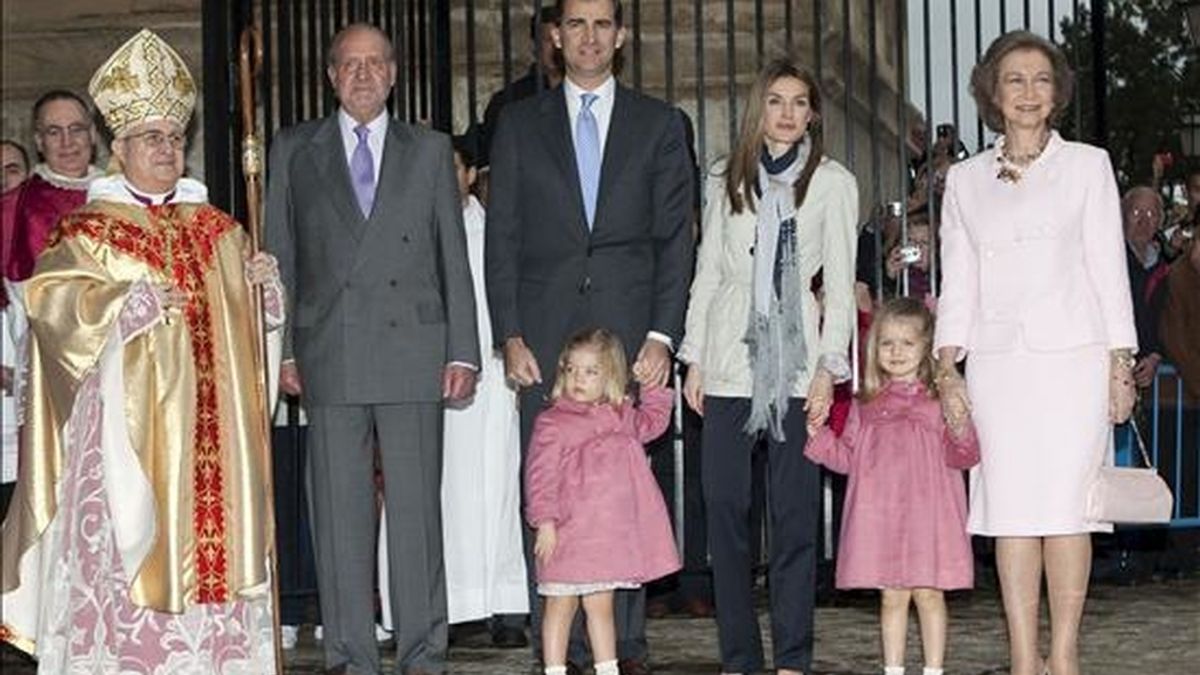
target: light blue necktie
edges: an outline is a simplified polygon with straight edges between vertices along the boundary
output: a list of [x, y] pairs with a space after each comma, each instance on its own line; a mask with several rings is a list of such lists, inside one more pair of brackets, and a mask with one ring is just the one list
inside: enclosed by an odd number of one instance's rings
[[365, 125], [359, 125], [354, 130], [358, 140], [350, 161], [350, 168], [353, 187], [356, 197], [364, 218], [369, 218], [372, 209], [376, 186], [375, 181], [373, 156], [367, 139], [370, 129]]
[[599, 97], [592, 93], [583, 93], [581, 97], [582, 104], [578, 114], [575, 135], [575, 150], [578, 172], [587, 222], [590, 231], [593, 226], [597, 202], [601, 165], [599, 132], [597, 120], [591, 109], [592, 105]]

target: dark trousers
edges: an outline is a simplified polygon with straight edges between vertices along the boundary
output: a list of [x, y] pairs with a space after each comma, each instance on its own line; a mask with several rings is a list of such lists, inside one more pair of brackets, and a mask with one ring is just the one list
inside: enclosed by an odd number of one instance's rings
[[319, 606], [317, 602], [317, 582], [305, 476], [307, 449], [305, 439], [306, 429], [294, 422], [285, 427], [274, 427], [272, 436], [276, 533], [280, 603], [280, 623], [284, 625], [298, 625], [312, 621], [320, 623]]
[[6, 518], [8, 508], [15, 490], [16, 481], [6, 483], [0, 483], [0, 523]]
[[[614, 616], [616, 628], [618, 658], [644, 661], [648, 654], [645, 627], [645, 588], [634, 590], [616, 590], [614, 598]], [[542, 655], [541, 634], [542, 604], [536, 588], [536, 558], [533, 553], [536, 531], [526, 525], [522, 529], [525, 556], [529, 578], [530, 620], [530, 640], [535, 658], [540, 660]], [[548, 385], [539, 385], [523, 389], [520, 394], [522, 467], [524, 467], [528, 445], [536, 416], [544, 407], [549, 390]], [[571, 639], [568, 651], [568, 659], [579, 666], [589, 662], [582, 612], [578, 612], [572, 627]], [[524, 502], [524, 471], [522, 471], [522, 502]]]
[[[703, 439], [703, 485], [707, 511], [721, 659], [723, 671], [749, 673], [764, 669], [762, 644], [754, 603], [754, 583], [751, 535], [752, 454], [759, 438], [743, 431], [750, 409], [749, 399], [705, 397]], [[806, 435], [803, 399], [792, 399], [784, 425], [786, 443], [766, 440], [770, 607], [775, 667], [811, 671], [819, 504], [819, 468], [803, 456]]]

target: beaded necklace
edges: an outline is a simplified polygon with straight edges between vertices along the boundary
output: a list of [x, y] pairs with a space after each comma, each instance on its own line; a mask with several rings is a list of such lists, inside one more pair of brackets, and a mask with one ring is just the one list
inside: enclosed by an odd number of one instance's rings
[[1044, 151], [1050, 138], [1050, 132], [1045, 131], [1036, 149], [1030, 153], [1014, 154], [1009, 151], [1007, 137], [1002, 137], [997, 141], [996, 158], [999, 166], [996, 178], [1002, 181], [1015, 184], [1021, 180], [1023, 173]]

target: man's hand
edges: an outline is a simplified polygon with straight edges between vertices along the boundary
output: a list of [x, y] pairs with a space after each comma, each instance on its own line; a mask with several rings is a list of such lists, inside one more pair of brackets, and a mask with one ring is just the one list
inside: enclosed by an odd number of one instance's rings
[[451, 402], [460, 402], [468, 400], [474, 395], [477, 377], [477, 372], [473, 369], [461, 364], [448, 364], [443, 371], [443, 398]]
[[160, 306], [164, 312], [180, 310], [186, 307], [190, 298], [190, 292], [180, 289], [172, 284], [166, 283], [153, 285], [151, 287], [156, 295]]
[[536, 359], [521, 337], [509, 337], [504, 344], [503, 352], [506, 378], [519, 387], [528, 387], [542, 382], [542, 377]]
[[275, 258], [266, 252], [261, 251], [252, 255], [248, 255], [246, 259], [246, 277], [248, 282], [253, 285], [261, 285], [279, 281], [278, 264]]
[[1152, 384], [1162, 357], [1154, 351], [1138, 360], [1132, 374], [1137, 387], [1142, 388], [1148, 387]]
[[534, 547], [534, 551], [536, 558], [544, 563], [551, 558], [557, 547], [557, 538], [556, 525], [552, 522], [547, 522], [537, 527], [536, 539]]
[[286, 361], [280, 364], [279, 387], [283, 393], [294, 396], [299, 396], [302, 392], [302, 388], [301, 379], [295, 361]]
[[633, 368], [634, 377], [642, 386], [661, 387], [666, 385], [671, 372], [671, 357], [667, 345], [661, 341], [651, 338], [647, 338], [639, 352]]

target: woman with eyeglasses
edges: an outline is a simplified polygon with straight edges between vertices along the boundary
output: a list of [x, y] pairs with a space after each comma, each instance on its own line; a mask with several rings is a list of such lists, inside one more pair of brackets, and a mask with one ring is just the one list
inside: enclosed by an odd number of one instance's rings
[[250, 255], [245, 231], [233, 218], [208, 204], [205, 185], [184, 175], [185, 130], [196, 98], [195, 84], [178, 54], [152, 32], [142, 31], [119, 49], [95, 75], [89, 89], [113, 134], [114, 173], [91, 182], [86, 204], [62, 218], [23, 289], [29, 320], [29, 370], [20, 473], [11, 515], [4, 521], [0, 638], [38, 657], [40, 672], [275, 672], [268, 561], [273, 529], [268, 521], [266, 396], [261, 387], [252, 318], [253, 298], [261, 288], [268, 329], [283, 325], [283, 295], [274, 260], [265, 254]]

